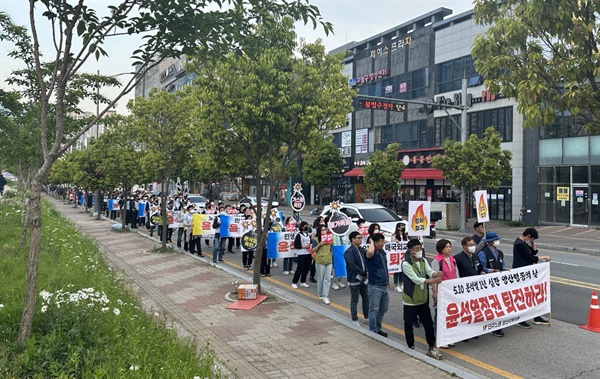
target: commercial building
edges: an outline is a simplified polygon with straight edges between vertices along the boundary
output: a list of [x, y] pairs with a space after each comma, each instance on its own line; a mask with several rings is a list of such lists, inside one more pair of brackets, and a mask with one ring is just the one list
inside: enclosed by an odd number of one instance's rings
[[[560, 118], [556, 125], [533, 129], [523, 129], [523, 116], [518, 112], [516, 101], [489, 92], [483, 85], [484, 78], [476, 72], [470, 52], [473, 41], [486, 28], [475, 23], [473, 10], [454, 16], [449, 8], [439, 8], [362, 41], [348, 43], [330, 53], [345, 53], [344, 70], [349, 78], [349, 85], [357, 87], [360, 95], [460, 104], [461, 81], [465, 77], [468, 82], [468, 132], [482, 137], [486, 127], [493, 126], [501, 136], [503, 149], [512, 151], [512, 178], [504, 180], [498, 189], [488, 189], [490, 218], [500, 220], [522, 220], [530, 224], [551, 223], [586, 226], [600, 224], [600, 208], [598, 204], [600, 189], [600, 135], [589, 135], [568, 114]], [[459, 110], [437, 110], [429, 112], [421, 105], [407, 104], [403, 107], [391, 102], [359, 100], [347, 126], [331, 132], [345, 160], [344, 174], [332, 177], [331, 198], [347, 201], [368, 201], [362, 168], [368, 161], [371, 153], [385, 149], [389, 143], [398, 142], [402, 145], [398, 155], [407, 165], [402, 175], [398, 193], [384, 194], [383, 203], [395, 205], [404, 214], [409, 200], [458, 201], [459, 190], [430, 165], [432, 156], [443, 153], [441, 146], [446, 139], [460, 141], [460, 131], [451, 118], [460, 124]]]

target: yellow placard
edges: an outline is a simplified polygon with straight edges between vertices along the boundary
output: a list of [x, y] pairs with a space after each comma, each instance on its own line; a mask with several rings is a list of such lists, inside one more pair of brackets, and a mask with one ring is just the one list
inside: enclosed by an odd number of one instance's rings
[[556, 200], [561, 201], [569, 201], [570, 199], [570, 188], [568, 187], [557, 187], [557, 189]]

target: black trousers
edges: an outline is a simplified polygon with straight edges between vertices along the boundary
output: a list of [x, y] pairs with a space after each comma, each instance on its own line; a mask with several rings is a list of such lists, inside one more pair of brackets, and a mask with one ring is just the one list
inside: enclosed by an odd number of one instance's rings
[[350, 309], [351, 313], [351, 317], [353, 321], [358, 321], [358, 313], [357, 309], [359, 298], [359, 294], [362, 299], [362, 311], [364, 319], [368, 319], [369, 311], [369, 302], [368, 289], [366, 284], [362, 283], [358, 285], [349, 285], [351, 294]]
[[245, 266], [251, 266], [254, 258], [254, 251], [242, 251], [242, 257], [243, 265]]
[[297, 255], [298, 261], [298, 265], [292, 281], [296, 285], [300, 279], [300, 283], [305, 283], [307, 275], [310, 269], [312, 258], [310, 254]]
[[267, 250], [263, 249], [261, 260], [260, 271], [261, 275], [270, 275], [270, 261], [267, 257]]
[[408, 347], [414, 347], [414, 340], [413, 325], [417, 320], [417, 316], [424, 328], [427, 342], [429, 347], [435, 347], [435, 341], [436, 341], [431, 312], [429, 306], [429, 301], [424, 304], [414, 306], [404, 305], [403, 309], [404, 319], [404, 326], [405, 336]]
[[191, 238], [189, 244], [189, 252], [192, 254], [196, 254], [201, 255], [202, 253], [201, 243], [202, 237], [200, 236], [191, 236]]

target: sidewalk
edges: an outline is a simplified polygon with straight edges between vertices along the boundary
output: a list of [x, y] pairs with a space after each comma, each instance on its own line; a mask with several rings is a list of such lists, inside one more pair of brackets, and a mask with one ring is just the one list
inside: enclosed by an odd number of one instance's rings
[[209, 342], [227, 375], [234, 378], [334, 378], [359, 377], [380, 378], [392, 375], [397, 378], [452, 378], [451, 372], [463, 377], [472, 377], [448, 365], [425, 356], [423, 351], [414, 351], [369, 332], [366, 328], [350, 327], [349, 319], [343, 319], [323, 306], [316, 306], [263, 281], [263, 288], [269, 292], [269, 299], [250, 311], [236, 311], [225, 309], [229, 302], [224, 296], [235, 288], [231, 283], [240, 280], [226, 265], [214, 267], [189, 254], [154, 254], [148, 252], [158, 243], [138, 233], [112, 233], [109, 220], [99, 221], [53, 197], [45, 196], [60, 212], [69, 219], [85, 234], [97, 240], [105, 259], [117, 270], [131, 280], [147, 311], [163, 313], [176, 328], [181, 336], [194, 338], [200, 347]]

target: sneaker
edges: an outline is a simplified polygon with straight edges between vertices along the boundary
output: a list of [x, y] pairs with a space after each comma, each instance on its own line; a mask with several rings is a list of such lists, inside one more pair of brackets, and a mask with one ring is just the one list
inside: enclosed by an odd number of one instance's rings
[[323, 300], [323, 302], [327, 305], [331, 304], [330, 303], [330, 301], [328, 297], [324, 297]]
[[498, 337], [503, 337], [505, 333], [500, 330], [497, 331], [495, 331], [491, 332], [491, 335]]
[[298, 285], [296, 283], [292, 283], [291, 287], [295, 289], [298, 289]]
[[288, 275], [291, 273], [288, 271], [283, 271], [283, 275]]
[[326, 297], [324, 296], [319, 296], [319, 299], [322, 300]]
[[307, 288], [311, 286], [306, 283], [301, 283], [300, 286], [303, 287]]
[[278, 266], [276, 262], [274, 262], [271, 264], [271, 268], [278, 268]]
[[346, 286], [344, 283], [340, 282], [339, 281], [338, 286], [341, 288], [345, 288]]
[[309, 280], [311, 283], [317, 283], [317, 282], [314, 277], [310, 277]]
[[[435, 356], [438, 354], [435, 348], [431, 347], [429, 347], [428, 349], [427, 347], [426, 355], [435, 358], [439, 358]], [[440, 360], [441, 358], [442, 360], [443, 356], [440, 352], [439, 357]]]
[[385, 332], [381, 330], [377, 331], [376, 333], [382, 336], [387, 338], [388, 337], [388, 333]]
[[539, 316], [533, 319], [533, 323], [537, 325], [549, 325], [549, 321]]
[[526, 329], [530, 329], [531, 327], [532, 326], [528, 323], [524, 321], [517, 324], [517, 325], [521, 327]]
[[359, 321], [358, 320], [354, 320], [353, 322], [352, 320], [352, 324], [354, 324], [356, 326], [360, 327], [361, 325]]
[[394, 290], [396, 291], [394, 292], [397, 292], [402, 293], [403, 291], [402, 287], [400, 286], [396, 286]]
[[337, 283], [335, 283], [332, 285], [332, 289], [337, 290], [339, 290], [340, 287], [339, 286]]

